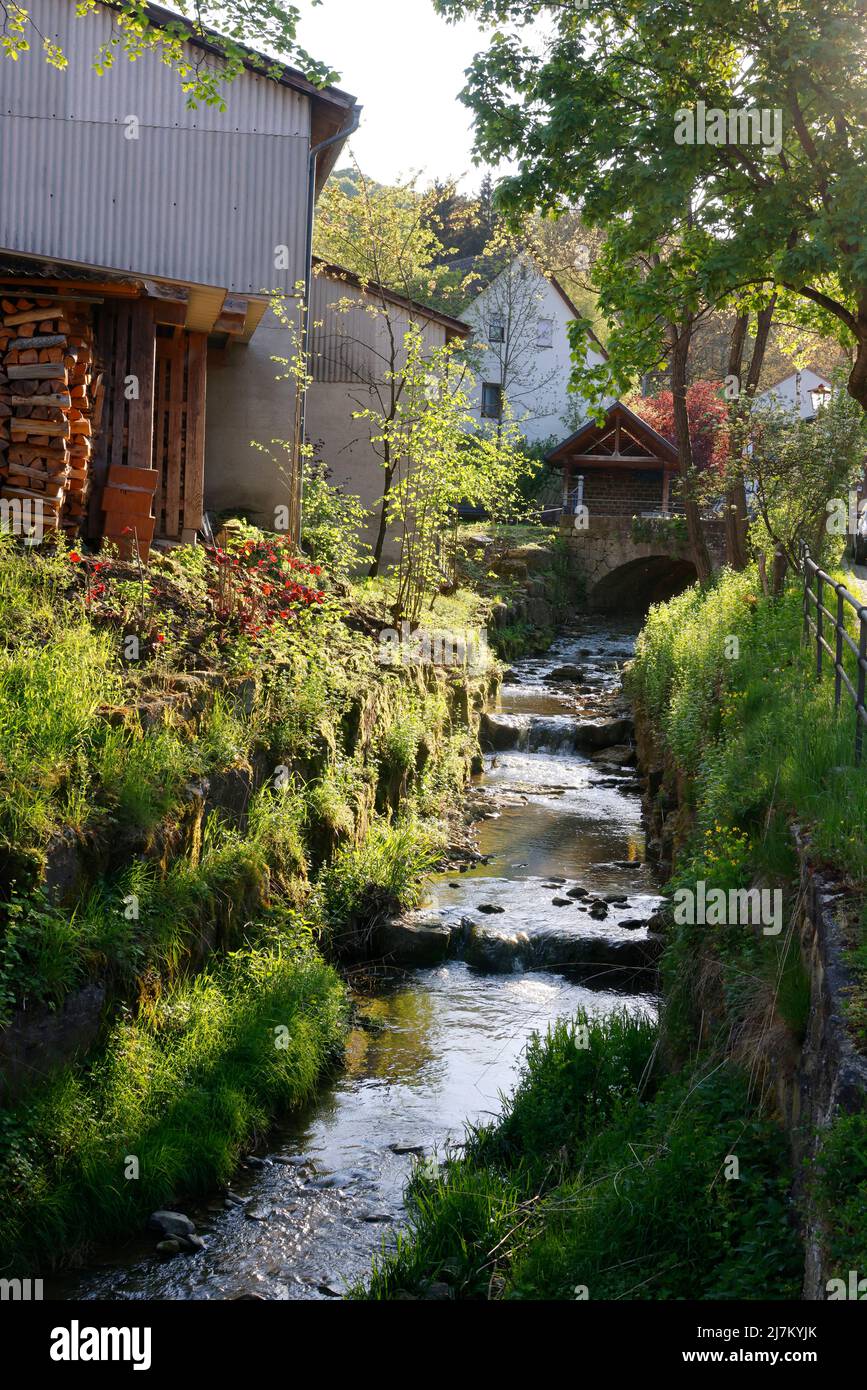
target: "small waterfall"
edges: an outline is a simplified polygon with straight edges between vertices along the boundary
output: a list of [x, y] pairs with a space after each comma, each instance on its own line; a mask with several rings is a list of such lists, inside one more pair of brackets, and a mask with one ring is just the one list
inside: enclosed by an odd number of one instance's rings
[[549, 716], [529, 714], [509, 714], [494, 712], [483, 715], [481, 734], [483, 749], [488, 752], [514, 751], [555, 753], [575, 751], [576, 720], [570, 716]]

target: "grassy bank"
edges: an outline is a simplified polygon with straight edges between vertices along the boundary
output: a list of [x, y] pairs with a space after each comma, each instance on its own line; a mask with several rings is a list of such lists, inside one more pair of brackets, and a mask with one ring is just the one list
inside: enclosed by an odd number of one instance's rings
[[495, 1123], [471, 1135], [465, 1155], [436, 1171], [419, 1168], [409, 1187], [410, 1227], [395, 1253], [379, 1260], [368, 1289], [356, 1288], [355, 1296], [382, 1299], [426, 1296], [432, 1284], [443, 1284], [458, 1299], [588, 1300], [611, 1299], [788, 1299], [798, 1297], [801, 1256], [786, 1195], [788, 1182], [777, 1133], [752, 1107], [747, 1079], [735, 1066], [697, 1064], [672, 1077], [659, 1064], [655, 1026], [617, 1014], [602, 1021], [580, 1019], [531, 1042], [520, 1082]]
[[[99, 1042], [91, 1052], [16, 1095], [0, 1118], [0, 1265], [24, 1274], [77, 1258], [91, 1243], [132, 1233], [154, 1207], [194, 1197], [228, 1180], [243, 1149], [262, 1135], [274, 1113], [307, 1101], [324, 1069], [341, 1054], [345, 991], [325, 958], [347, 920], [360, 931], [376, 915], [418, 902], [421, 883], [445, 845], [448, 825], [475, 756], [478, 711], [490, 673], [414, 666], [392, 669], [379, 661], [381, 616], [363, 592], [295, 560], [281, 541], [244, 530], [211, 555], [187, 546], [153, 558], [149, 568], [52, 548], [26, 554], [0, 539], [0, 865], [7, 888], [0, 901], [0, 1028], [25, 1027], [35, 1009], [57, 1010], [80, 987], [96, 982], [107, 991]], [[483, 623], [486, 599], [458, 591], [436, 617]]]
[[[850, 1035], [862, 1051], [867, 1041], [867, 774], [853, 766], [855, 713], [845, 693], [840, 711], [834, 709], [832, 675], [815, 678], [815, 646], [802, 645], [802, 591], [796, 584], [777, 600], [763, 597], [756, 573], [724, 574], [708, 592], [691, 591], [652, 611], [639, 642], [630, 684], [632, 695], [657, 732], [669, 770], [658, 795], [665, 801], [677, 781], [677, 869], [668, 890], [695, 889], [699, 882], [729, 890], [759, 885], [779, 888], [784, 898], [783, 931], [770, 937], [738, 925], [708, 926], [673, 920], [663, 963], [668, 1002], [665, 1018], [666, 1045], [682, 1056], [701, 1027], [709, 1050], [740, 1055], [760, 1087], [768, 1087], [782, 1058], [795, 1056], [809, 1016], [810, 989], [791, 919], [798, 875], [792, 833], [795, 824], [807, 835], [814, 863], [832, 871], [861, 912], [851, 931], [849, 957], [854, 983], [844, 1005]], [[833, 1268], [860, 1268], [867, 1263], [867, 1129], [863, 1115], [839, 1117], [824, 1136], [812, 1190], [825, 1214], [828, 1251]]]
[[208, 971], [140, 1003], [134, 1015], [115, 1022], [103, 1051], [89, 1063], [65, 1068], [23, 1102], [3, 1111], [0, 1195], [0, 1259], [4, 1272], [26, 1273], [74, 1257], [96, 1241], [121, 1237], [142, 1226], [149, 1213], [173, 1201], [199, 1196], [231, 1177], [242, 1149], [267, 1131], [275, 1112], [308, 1101], [323, 1071], [341, 1055], [346, 994], [334, 971], [315, 954], [272, 938], [230, 954]]

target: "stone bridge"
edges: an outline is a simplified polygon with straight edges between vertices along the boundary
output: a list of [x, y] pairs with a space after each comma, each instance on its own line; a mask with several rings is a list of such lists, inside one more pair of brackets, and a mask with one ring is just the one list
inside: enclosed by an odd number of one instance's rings
[[[564, 516], [560, 524], [561, 533], [569, 542], [577, 568], [586, 578], [588, 608], [597, 611], [646, 611], [650, 604], [665, 601], [693, 583], [697, 576], [691, 557], [684, 518], [677, 516], [658, 517], [602, 516], [592, 511], [585, 529], [576, 529], [573, 516]], [[725, 557], [724, 528], [721, 520], [712, 517], [704, 522], [708, 546], [715, 564], [723, 565]]]

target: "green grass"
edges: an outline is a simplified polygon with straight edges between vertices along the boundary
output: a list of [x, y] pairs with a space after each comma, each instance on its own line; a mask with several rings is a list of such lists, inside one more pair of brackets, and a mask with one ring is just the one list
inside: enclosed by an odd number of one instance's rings
[[801, 1257], [789, 1209], [783, 1137], [753, 1110], [745, 1078], [730, 1064], [666, 1077], [657, 1061], [655, 1029], [649, 1023], [616, 1014], [602, 1021], [579, 1018], [576, 1025], [559, 1024], [544, 1038], [531, 1042], [521, 1080], [496, 1123], [470, 1136], [466, 1155], [437, 1171], [420, 1167], [410, 1185], [411, 1223], [396, 1252], [378, 1259], [368, 1289], [357, 1287], [355, 1296], [382, 1299], [423, 1294], [431, 1282], [446, 1282], [457, 1299], [797, 1299]]
[[[696, 588], [650, 611], [629, 679], [630, 691], [658, 733], [679, 778], [695, 828], [680, 851], [671, 889], [703, 880], [714, 887], [745, 887], [758, 882], [782, 888], [787, 922], [797, 884], [797, 865], [792, 836], [793, 823], [808, 834], [813, 862], [829, 865], [848, 878], [855, 901], [867, 907], [867, 769], [854, 767], [855, 713], [845, 693], [840, 710], [835, 709], [832, 676], [816, 679], [814, 646], [802, 646], [802, 590], [795, 584], [777, 600], [762, 597], [755, 572], [725, 573], [707, 591]], [[781, 943], [737, 928], [686, 927], [673, 933], [665, 964], [671, 997], [668, 1023], [688, 1041], [696, 1010], [705, 1006], [696, 980], [703, 956], [720, 960], [725, 1011], [738, 1019], [750, 1010], [746, 995], [758, 981], [760, 991], [776, 980], [779, 1011], [797, 1035], [803, 1027], [805, 987], [791, 960], [781, 959]], [[867, 1042], [867, 933], [851, 954], [859, 985], [847, 1005], [854, 1033]]]
[[[27, 1274], [85, 1251], [94, 1241], [116, 1239], [142, 1227], [150, 1210], [205, 1193], [231, 1177], [242, 1149], [267, 1131], [275, 1111], [301, 1105], [310, 1098], [324, 1069], [339, 1057], [344, 1024], [344, 991], [333, 970], [316, 956], [298, 954], [285, 943], [283, 950], [246, 948], [233, 954], [207, 972], [141, 1005], [135, 1017], [115, 1024], [103, 1054], [89, 1067], [68, 1067], [30, 1097], [4, 1112], [0, 1124], [0, 1260], [5, 1273]], [[138, 1177], [129, 1177], [135, 1159]]]
[[847, 1280], [849, 1270], [857, 1270], [861, 1279], [867, 1267], [867, 1114], [863, 1112], [850, 1115], [839, 1115], [823, 1136], [819, 1160], [817, 1191], [827, 1224], [827, 1265], [829, 1276]]
[[416, 907], [423, 898], [426, 878], [434, 869], [444, 845], [436, 827], [410, 816], [395, 824], [382, 820], [374, 821], [361, 844], [340, 846], [331, 862], [320, 872], [316, 887], [316, 898], [324, 923], [331, 929], [342, 927], [354, 918], [361, 928], [381, 911]]
[[[816, 680], [814, 650], [802, 647], [802, 590], [794, 585], [777, 601], [761, 598], [756, 574], [724, 572], [716, 584], [703, 592], [696, 587], [668, 603], [652, 609], [640, 637], [629, 687], [662, 735], [692, 794], [700, 830], [736, 826], [749, 832], [753, 842], [753, 862], [774, 872], [787, 866], [779, 860], [787, 818], [797, 815], [811, 830], [817, 855], [831, 859], [860, 885], [867, 885], [867, 842], [860, 829], [867, 821], [867, 772], [854, 769], [855, 712], [845, 693], [840, 711], [834, 709], [832, 677]], [[738, 656], [727, 658], [731, 637], [738, 641]]]

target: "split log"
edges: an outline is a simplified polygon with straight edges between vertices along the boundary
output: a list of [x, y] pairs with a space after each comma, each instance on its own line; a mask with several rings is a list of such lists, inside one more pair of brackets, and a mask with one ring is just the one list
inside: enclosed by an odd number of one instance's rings
[[9, 350], [43, 349], [68, 346], [66, 335], [52, 334], [50, 335], [40, 335], [29, 337], [20, 337], [12, 339], [7, 346]]
[[62, 364], [38, 364], [25, 366], [13, 366], [6, 368], [6, 373], [9, 379], [14, 381], [21, 380], [62, 380], [66, 384], [66, 370]]
[[9, 327], [29, 321], [46, 321], [49, 325], [49, 332], [53, 320], [63, 320], [67, 311], [64, 307], [54, 308], [39, 308], [38, 314], [33, 312], [34, 307], [31, 303], [24, 309], [18, 309], [14, 312], [5, 314], [3, 320], [4, 326]]
[[56, 393], [52, 394], [45, 394], [37, 396], [12, 394], [8, 398], [10, 406], [19, 405], [36, 405], [50, 407], [55, 409], [68, 410], [71, 406], [71, 397], [69, 393]]
[[26, 418], [16, 416], [11, 419], [10, 424], [13, 433], [21, 430], [46, 437], [56, 435], [67, 439], [74, 428], [68, 421], [56, 422]]

